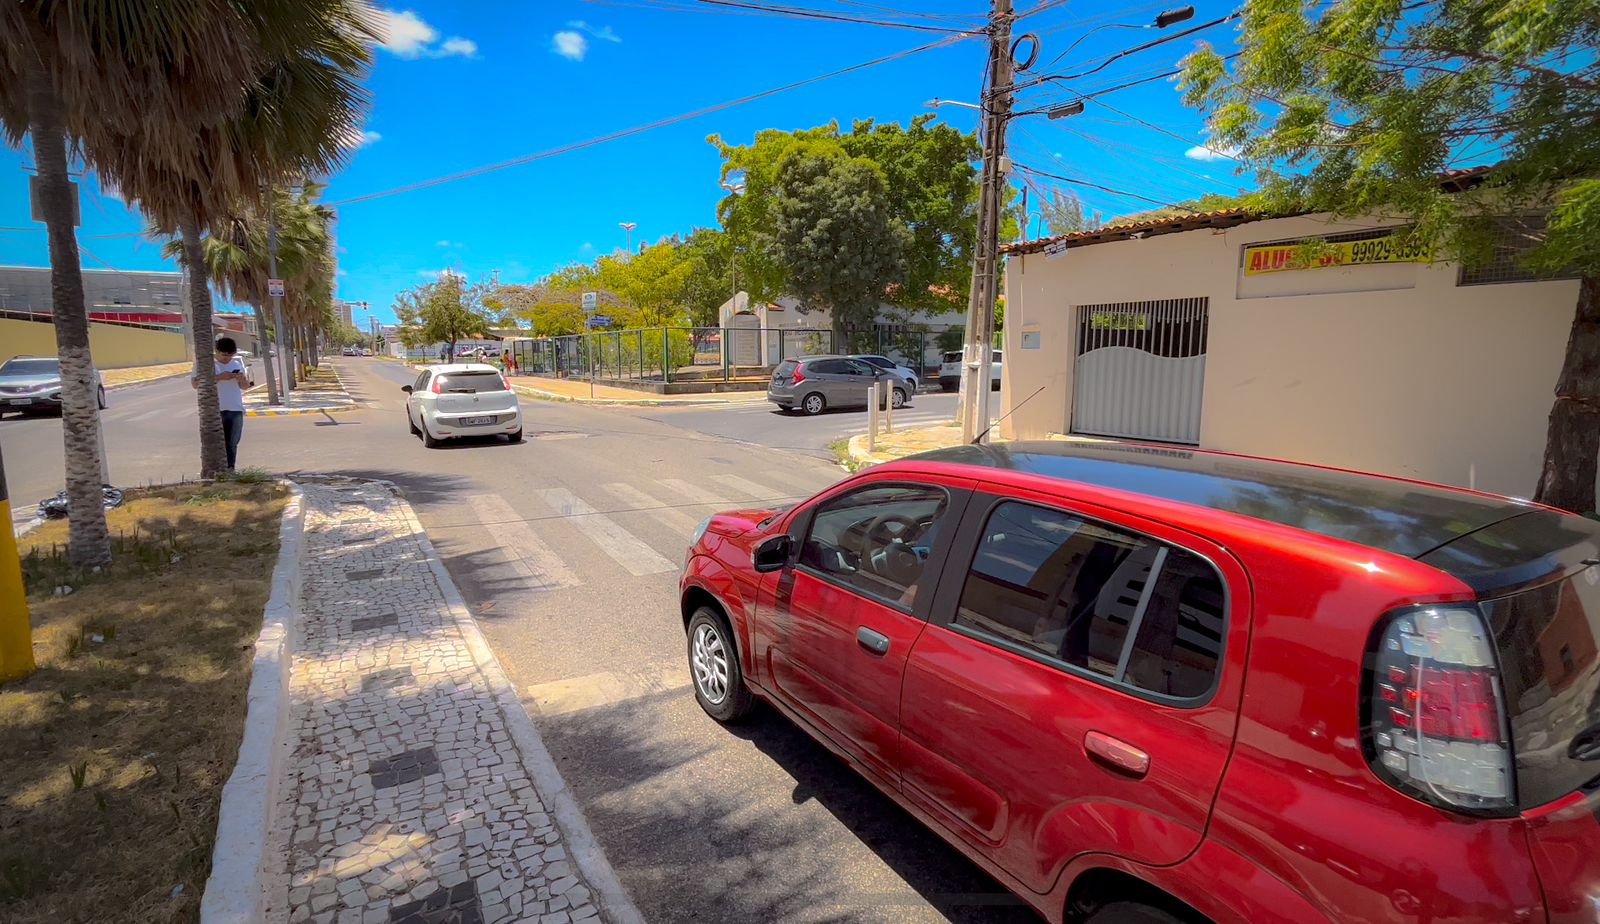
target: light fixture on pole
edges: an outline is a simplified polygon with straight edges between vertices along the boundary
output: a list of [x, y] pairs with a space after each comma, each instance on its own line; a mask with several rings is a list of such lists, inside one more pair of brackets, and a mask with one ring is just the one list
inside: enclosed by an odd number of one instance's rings
[[977, 110], [983, 108], [976, 104], [959, 101], [945, 100], [938, 98], [932, 98], [923, 104], [928, 108], [938, 108], [944, 106], [952, 106]]
[[1081, 99], [1048, 109], [1046, 113], [1048, 119], [1054, 120], [1080, 114], [1085, 111], [1085, 103]]
[[619, 226], [625, 231], [626, 236], [625, 251], [631, 253], [631, 233], [637, 226], [637, 222], [619, 222]]

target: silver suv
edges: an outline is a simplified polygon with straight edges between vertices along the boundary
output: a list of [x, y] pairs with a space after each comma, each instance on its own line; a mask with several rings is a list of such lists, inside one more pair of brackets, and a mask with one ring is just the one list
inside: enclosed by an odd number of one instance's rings
[[809, 415], [816, 415], [829, 408], [866, 407], [869, 401], [868, 390], [874, 381], [890, 386], [889, 400], [896, 409], [910, 402], [910, 391], [905, 382], [892, 372], [859, 360], [843, 356], [820, 355], [786, 359], [777, 366], [768, 389], [768, 399], [786, 411], [798, 410]]

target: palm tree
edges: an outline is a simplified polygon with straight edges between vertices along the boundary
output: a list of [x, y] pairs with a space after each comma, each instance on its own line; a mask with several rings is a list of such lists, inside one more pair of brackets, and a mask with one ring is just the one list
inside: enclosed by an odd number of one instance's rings
[[47, 228], [52, 274], [52, 311], [62, 375], [63, 433], [69, 507], [69, 558], [78, 568], [108, 565], [111, 553], [100, 489], [102, 467], [96, 380], [88, 339], [88, 324], [75, 231], [75, 192], [68, 178], [68, 146], [77, 148], [91, 165], [103, 149], [98, 141], [106, 131], [132, 131], [141, 123], [176, 125], [216, 119], [236, 108], [263, 59], [252, 16], [234, 4], [189, 2], [182, 7], [133, 1], [69, 5], [55, 0], [13, 0], [0, 4], [0, 133], [13, 148], [26, 136], [31, 137], [37, 173], [34, 192]]

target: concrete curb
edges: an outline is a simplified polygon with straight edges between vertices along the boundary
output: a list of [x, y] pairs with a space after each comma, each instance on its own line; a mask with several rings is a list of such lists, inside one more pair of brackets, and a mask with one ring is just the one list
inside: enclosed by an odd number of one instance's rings
[[327, 413], [343, 413], [361, 409], [361, 405], [352, 403], [347, 405], [340, 405], [306, 408], [261, 408], [246, 410], [246, 417], [280, 417]]
[[185, 371], [134, 382], [121, 383], [116, 385], [106, 386], [106, 392], [113, 392], [166, 381], [191, 375], [190, 371]]
[[610, 399], [574, 397], [546, 391], [517, 383], [512, 383], [513, 389], [522, 394], [542, 400], [598, 406], [684, 407], [749, 404], [759, 403], [753, 399], [740, 400], [709, 398], [705, 399]]
[[223, 789], [211, 872], [203, 891], [200, 913], [202, 924], [250, 924], [263, 920], [269, 856], [270, 833], [286, 756], [285, 744], [290, 710], [290, 673], [302, 583], [301, 558], [304, 546], [304, 506], [302, 489], [289, 481], [290, 497], [285, 507], [279, 533], [280, 549], [261, 631], [256, 641], [244, 733], [235, 767]]
[[424, 557], [437, 580], [446, 603], [466, 644], [487, 684], [491, 687], [508, 729], [539, 796], [563, 833], [566, 850], [594, 893], [609, 924], [644, 924], [644, 920], [592, 833], [574, 795], [567, 786], [533, 722], [477, 624], [410, 504], [394, 482], [375, 480], [388, 488], [401, 502], [403, 513], [414, 531]]

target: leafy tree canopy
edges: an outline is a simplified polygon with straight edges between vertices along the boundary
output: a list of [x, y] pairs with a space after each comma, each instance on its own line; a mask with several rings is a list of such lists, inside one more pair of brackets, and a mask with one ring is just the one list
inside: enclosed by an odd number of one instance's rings
[[485, 300], [491, 290], [489, 283], [469, 284], [463, 276], [446, 272], [435, 281], [417, 286], [398, 295], [394, 307], [399, 324], [402, 342], [411, 348], [442, 342], [450, 344], [452, 356], [459, 339], [481, 335], [491, 326], [492, 320], [485, 308]]

